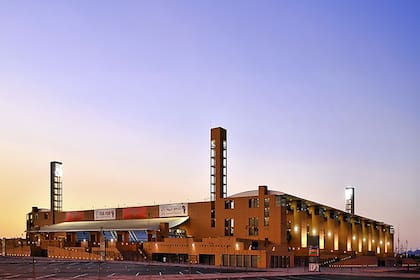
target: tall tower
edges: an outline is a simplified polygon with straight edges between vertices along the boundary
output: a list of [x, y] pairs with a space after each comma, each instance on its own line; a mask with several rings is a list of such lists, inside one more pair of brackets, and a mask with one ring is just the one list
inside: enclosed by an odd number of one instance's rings
[[347, 213], [354, 214], [355, 212], [355, 208], [354, 210], [355, 205], [354, 202], [354, 198], [355, 188], [352, 186], [347, 186], [345, 189], [345, 210]]
[[221, 127], [211, 128], [211, 135], [210, 158], [210, 189], [211, 211], [211, 226], [215, 228], [216, 218], [216, 210], [215, 201], [221, 198], [225, 198], [227, 195], [227, 136], [226, 129]]
[[63, 173], [62, 164], [61, 162], [53, 161], [54, 162], [50, 162], [50, 194], [51, 204], [50, 208], [52, 215], [52, 223], [55, 224], [55, 220], [56, 212], [62, 211], [62, 204], [63, 198], [62, 200], [63, 195], [62, 188], [62, 177]]

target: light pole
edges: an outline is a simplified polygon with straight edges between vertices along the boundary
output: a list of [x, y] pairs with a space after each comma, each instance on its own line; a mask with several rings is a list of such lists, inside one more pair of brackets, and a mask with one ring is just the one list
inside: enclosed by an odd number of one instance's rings
[[32, 262], [32, 266], [33, 278], [34, 279], [36, 278], [35, 267], [35, 242], [32, 242], [31, 245]]

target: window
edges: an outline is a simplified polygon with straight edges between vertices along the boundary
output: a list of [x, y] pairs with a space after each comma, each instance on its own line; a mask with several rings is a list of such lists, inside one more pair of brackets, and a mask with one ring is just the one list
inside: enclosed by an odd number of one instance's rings
[[282, 206], [282, 197], [281, 196], [277, 196], [276, 195], [275, 200], [276, 207], [278, 207]]
[[215, 227], [215, 219], [211, 219], [211, 227]]
[[229, 255], [229, 266], [235, 266], [235, 255]]
[[282, 196], [276, 196], [275, 199], [275, 206], [278, 207], [284, 207], [288, 206], [285, 204], [288, 204], [286, 198]]
[[243, 266], [242, 255], [236, 255], [236, 265], [237, 267], [241, 267]]
[[249, 208], [258, 208], [259, 206], [259, 199], [257, 198], [251, 198], [253, 199], [249, 199]]
[[258, 256], [256, 255], [251, 255], [251, 267], [256, 268], [258, 267]]
[[222, 257], [222, 265], [224, 266], [228, 266], [228, 255], [227, 254], [223, 254]]
[[270, 199], [268, 198], [264, 198], [264, 226], [269, 226], [270, 206], [269, 208], [270, 204]]
[[225, 209], [234, 209], [234, 201], [232, 200], [226, 200], [225, 203]]
[[244, 260], [244, 265], [245, 267], [249, 267], [250, 265], [250, 256], [249, 255], [245, 255], [243, 256]]
[[248, 226], [249, 232], [249, 236], [257, 236], [258, 234], [258, 217], [251, 217], [250, 219], [249, 217], [249, 222]]
[[234, 234], [234, 219], [230, 218], [229, 219], [225, 219], [225, 236], [233, 236]]
[[264, 198], [264, 207], [269, 207], [270, 205], [269, 206], [270, 202], [270, 198]]

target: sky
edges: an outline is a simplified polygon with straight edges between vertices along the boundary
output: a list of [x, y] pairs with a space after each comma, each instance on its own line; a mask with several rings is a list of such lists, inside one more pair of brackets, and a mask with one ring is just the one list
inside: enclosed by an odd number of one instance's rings
[[49, 209], [49, 162], [63, 161], [63, 209], [70, 210], [202, 201], [209, 200], [210, 188], [209, 162], [210, 128], [221, 126], [228, 130], [228, 195], [255, 189], [260, 185], [344, 210], [344, 188], [350, 184], [356, 187], [355, 205], [356, 214], [393, 225], [404, 249], [420, 248], [420, 211], [417, 206], [420, 198], [420, 2], [404, 0], [330, 1], [81, 1], [0, 1], [0, 237], [24, 237], [26, 215], [33, 206]]

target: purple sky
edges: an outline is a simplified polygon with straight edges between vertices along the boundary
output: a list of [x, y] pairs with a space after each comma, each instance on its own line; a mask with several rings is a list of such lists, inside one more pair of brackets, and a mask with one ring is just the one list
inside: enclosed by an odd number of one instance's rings
[[209, 198], [209, 129], [221, 125], [228, 130], [228, 195], [255, 188], [264, 183], [270, 188], [343, 209], [345, 185], [356, 185], [356, 213], [394, 225], [403, 243], [407, 240], [409, 248], [420, 248], [420, 212], [417, 207], [420, 197], [420, 93], [420, 1], [372, 1], [36, 1], [0, 1], [0, 185], [3, 193], [0, 208], [0, 236], [19, 236], [25, 231], [25, 215], [34, 205], [49, 208], [49, 161], [58, 160], [64, 162], [64, 209], [68, 210], [204, 200]]

